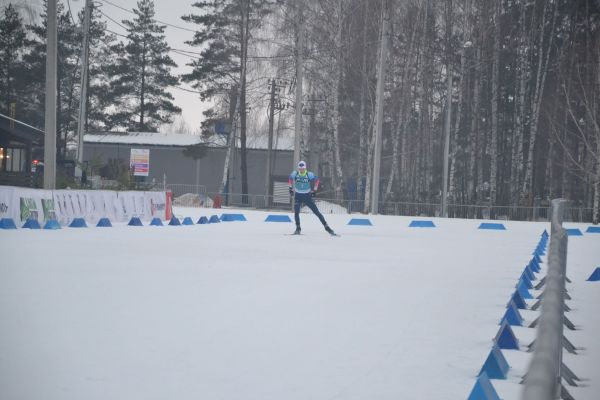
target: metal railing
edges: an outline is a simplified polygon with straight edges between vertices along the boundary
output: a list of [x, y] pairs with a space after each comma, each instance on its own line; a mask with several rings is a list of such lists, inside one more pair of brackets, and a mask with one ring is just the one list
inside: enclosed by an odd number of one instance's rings
[[521, 399], [526, 400], [545, 400], [558, 399], [564, 391], [561, 384], [562, 370], [563, 328], [565, 321], [566, 267], [568, 237], [566, 231], [562, 226], [566, 201], [559, 199], [552, 202], [551, 236], [548, 257], [548, 271], [545, 280], [545, 288], [541, 302], [541, 313], [538, 324], [533, 357], [524, 380], [524, 387]]
[[[288, 196], [245, 195], [238, 193], [223, 194], [207, 192], [205, 186], [167, 184], [166, 188], [173, 191], [175, 201], [175, 205], [194, 207], [233, 207], [263, 210], [272, 210], [287, 211], [291, 210], [291, 202]], [[550, 206], [529, 207], [448, 204], [448, 218], [532, 221], [548, 221], [550, 214]], [[424, 217], [440, 217], [440, 204], [432, 203], [404, 202], [379, 202], [379, 214]], [[343, 214], [362, 213], [364, 209], [364, 200], [340, 200], [318, 196], [314, 199], [322, 205], [333, 205], [330, 207], [326, 206], [322, 212], [328, 214]], [[571, 206], [564, 204], [564, 220], [570, 222], [593, 222], [593, 208], [588, 208]], [[193, 197], [197, 200], [188, 200]]]

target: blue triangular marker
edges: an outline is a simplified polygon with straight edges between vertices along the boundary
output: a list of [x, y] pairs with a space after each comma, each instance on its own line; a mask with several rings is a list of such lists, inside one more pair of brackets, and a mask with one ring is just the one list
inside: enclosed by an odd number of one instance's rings
[[494, 340], [500, 349], [511, 349], [518, 350], [519, 346], [518, 341], [513, 332], [509, 324], [505, 320], [499, 330]]
[[112, 227], [112, 225], [109, 219], [105, 217], [102, 218], [101, 217], [96, 225], [96, 227]]
[[531, 268], [530, 268], [528, 264], [524, 269], [523, 274], [527, 275], [527, 276], [532, 282], [536, 280], [535, 275]]
[[433, 228], [436, 227], [433, 221], [427, 220], [413, 220], [409, 225], [409, 227], [429, 227]]
[[4, 218], [0, 219], [0, 229], [17, 229], [16, 224], [15, 224], [13, 219], [11, 218]]
[[172, 217], [170, 221], [169, 221], [168, 225], [173, 226], [180, 226], [181, 224], [181, 223], [177, 217], [173, 216]]
[[583, 233], [577, 228], [570, 228], [565, 230], [568, 236], [583, 236]]
[[182, 225], [187, 225], [185, 226], [194, 225], [194, 223], [190, 217], [185, 217], [183, 221], [182, 220]]
[[76, 228], [83, 228], [87, 227], [87, 225], [84, 219], [85, 218], [74, 218], [70, 224], [69, 223], [69, 227]]
[[600, 267], [597, 267], [595, 270], [587, 280], [588, 281], [600, 281]]
[[586, 229], [586, 233], [600, 233], [600, 227], [596, 226], [591, 226]]
[[17, 227], [13, 219], [11, 218], [3, 218], [1, 219], [0, 220], [0, 229], [17, 229]]
[[504, 315], [500, 321], [498, 325], [502, 325], [505, 320], [509, 325], [514, 326], [522, 326], [523, 319], [513, 301], [511, 301], [507, 307]]
[[359, 218], [352, 218], [348, 223], [348, 225], [365, 226], [372, 226], [372, 224], [370, 220], [369, 219]]
[[531, 260], [528, 265], [530, 266], [531, 270], [535, 272], [535, 273], [539, 273], [541, 270], [541, 266], [540, 268], [539, 263], [537, 263], [533, 260]]
[[22, 228], [37, 229], [41, 229], [41, 227], [37, 219], [31, 218], [29, 218], [22, 227]]
[[265, 220], [265, 222], [284, 222], [284, 223], [288, 222], [292, 222], [292, 221], [288, 215], [279, 215], [271, 214], [270, 216], [269, 214]]
[[61, 229], [61, 227], [58, 221], [56, 220], [51, 219], [46, 222], [43, 228], [43, 229], [54, 230]]
[[205, 216], [201, 216], [199, 220], [198, 219], [197, 224], [208, 224], [209, 222], [207, 217]]
[[219, 217], [216, 215], [212, 215], [209, 220], [209, 223], [219, 223], [220, 221]]
[[467, 400], [500, 400], [500, 399], [497, 393], [487, 375], [484, 371], [478, 378]]
[[243, 214], [223, 213], [221, 217], [221, 221], [225, 222], [238, 221], [247, 221], [244, 215]]
[[500, 349], [494, 344], [478, 376], [482, 375], [483, 373], [487, 374], [489, 379], [506, 379], [509, 366], [507, 362]]
[[520, 279], [518, 284], [517, 285], [517, 290], [523, 299], [533, 299], [533, 296], [529, 293], [526, 282], [522, 279]]
[[478, 229], [500, 230], [506, 230], [505, 226], [501, 223], [481, 223]]
[[536, 255], [541, 256], [545, 255], [546, 244], [544, 243], [545, 244], [540, 243], [538, 245], [533, 253], [533, 255]]
[[158, 217], [155, 217], [151, 220], [150, 225], [151, 226], [163, 226], [163, 224], [162, 220]]
[[139, 217], [132, 217], [128, 223], [128, 226], [143, 226], [142, 222]]
[[511, 297], [511, 299], [517, 307], [519, 309], [527, 309], [527, 305], [525, 301], [519, 292], [519, 291], [516, 290]]
[[530, 261], [527, 265], [532, 272], [534, 273], [538, 273], [539, 271], [539, 267], [536, 267], [534, 263]]
[[533, 285], [531, 280], [530, 280], [528, 275], [524, 271], [520, 277], [519, 279], [519, 283], [522, 281], [524, 281], [527, 288], [528, 289], [533, 289]]

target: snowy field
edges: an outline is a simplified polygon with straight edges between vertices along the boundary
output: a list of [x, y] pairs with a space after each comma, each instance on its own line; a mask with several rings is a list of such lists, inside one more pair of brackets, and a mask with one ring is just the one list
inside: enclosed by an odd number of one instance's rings
[[[248, 221], [189, 226], [88, 228], [64, 228], [58, 231], [0, 230], [0, 400], [205, 400], [466, 399], [490, 350], [500, 320], [519, 277], [548, 223], [505, 222], [507, 231], [478, 231], [479, 220], [433, 219], [438, 228], [409, 228], [410, 217], [369, 216], [375, 226], [348, 226], [349, 215], [325, 215], [330, 225], [343, 236], [329, 237], [312, 214], [302, 214], [304, 236], [284, 235], [293, 231], [293, 223], [265, 223], [266, 212], [243, 211]], [[576, 346], [586, 347], [579, 355], [564, 354], [566, 364], [585, 381], [585, 387], [567, 389], [578, 400], [600, 399], [600, 282], [585, 282], [600, 262], [600, 233], [569, 238], [568, 274], [571, 312], [567, 315], [581, 330], [565, 333]], [[511, 367], [507, 381], [491, 381], [503, 400], [519, 399], [520, 381], [531, 355], [523, 349], [535, 336], [533, 328], [514, 328], [522, 350], [502, 350]], [[179, 209], [177, 216], [211, 216], [215, 209]], [[531, 322], [539, 313], [523, 310], [522, 317]], [[586, 225], [564, 224], [585, 230]]]

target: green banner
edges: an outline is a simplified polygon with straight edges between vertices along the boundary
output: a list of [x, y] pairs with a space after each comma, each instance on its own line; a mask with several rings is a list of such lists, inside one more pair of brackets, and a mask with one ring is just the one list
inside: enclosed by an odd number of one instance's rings
[[44, 221], [53, 220], [57, 220], [54, 205], [54, 200], [52, 199], [41, 199], [42, 206], [44, 215]]
[[38, 219], [38, 212], [36, 203], [34, 199], [30, 198], [26, 198], [20, 197], [20, 211], [21, 221], [25, 221], [28, 219]]

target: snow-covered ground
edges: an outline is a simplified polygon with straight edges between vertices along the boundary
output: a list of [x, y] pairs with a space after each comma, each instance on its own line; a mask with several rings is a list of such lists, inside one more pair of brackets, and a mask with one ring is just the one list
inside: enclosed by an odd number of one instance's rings
[[[325, 215], [331, 226], [343, 236], [329, 237], [313, 215], [302, 214], [304, 236], [287, 236], [294, 228], [292, 223], [264, 223], [267, 213], [241, 210], [249, 221], [190, 226], [132, 227], [119, 224], [112, 228], [63, 229], [58, 231], [0, 230], [0, 399], [13, 400], [152, 400], [202, 400], [466, 399], [489, 352], [507, 302], [547, 223], [504, 222], [507, 231], [478, 231], [479, 220], [433, 219], [438, 228], [409, 228], [409, 217], [369, 216], [374, 226], [348, 226], [349, 215]], [[571, 311], [567, 317], [582, 329], [565, 333], [574, 344], [585, 348], [579, 356], [564, 355], [566, 364], [585, 381], [586, 387], [568, 389], [577, 400], [600, 399], [600, 282], [585, 282], [600, 262], [600, 233], [569, 238], [568, 274], [573, 283], [568, 285]], [[491, 382], [504, 400], [519, 398], [520, 382], [532, 353], [502, 350], [511, 367], [508, 380]], [[211, 216], [215, 209], [175, 209], [178, 216]], [[514, 328], [522, 346], [536, 336], [532, 328]], [[524, 319], [532, 321], [538, 313], [524, 310]], [[564, 224], [584, 230], [585, 225]]]

